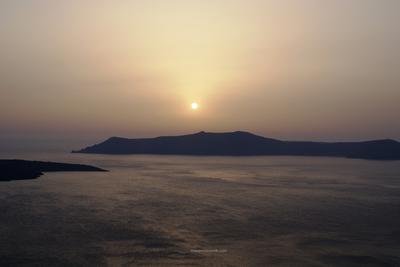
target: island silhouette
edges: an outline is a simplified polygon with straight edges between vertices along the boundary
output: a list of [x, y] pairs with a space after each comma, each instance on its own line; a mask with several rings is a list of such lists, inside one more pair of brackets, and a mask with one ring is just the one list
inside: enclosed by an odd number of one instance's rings
[[95, 171], [105, 172], [106, 170], [99, 168], [87, 165], [75, 164], [62, 163], [48, 162], [35, 161], [17, 160], [6, 160], [2, 159], [4, 160], [0, 160], [0, 181], [24, 180], [31, 179], [35, 179], [43, 175], [43, 172], [97, 172]]
[[118, 137], [112, 137], [101, 143], [71, 152], [76, 153], [109, 154], [149, 154], [172, 155], [213, 156], [255, 156], [268, 155], [305, 156], [325, 156], [380, 160], [400, 160], [400, 143], [394, 140], [388, 139], [376, 140], [357, 142], [321, 142], [299, 141], [284, 141], [265, 137], [242, 131], [219, 133], [203, 132], [198, 133], [178, 136], [163, 136], [152, 138], [131, 139]]

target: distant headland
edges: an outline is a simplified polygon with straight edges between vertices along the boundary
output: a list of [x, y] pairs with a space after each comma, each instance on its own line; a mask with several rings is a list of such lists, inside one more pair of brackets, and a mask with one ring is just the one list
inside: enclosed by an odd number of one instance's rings
[[358, 142], [319, 142], [297, 141], [285, 141], [263, 137], [248, 132], [236, 131], [237, 132], [219, 133], [200, 132], [193, 134], [178, 136], [164, 136], [153, 138], [131, 139], [116, 137], [112, 137], [101, 143], [73, 152], [74, 153], [113, 154], [150, 154], [173, 155], [216, 156], [247, 156], [276, 155], [299, 156], [325, 156], [380, 160], [400, 160], [400, 143], [394, 140], [388, 139], [377, 140]]
[[43, 172], [105, 172], [106, 170], [91, 166], [87, 165], [75, 164], [60, 163], [50, 162], [30, 161], [20, 160], [0, 160], [0, 181], [24, 180], [31, 179], [35, 179], [43, 175]]

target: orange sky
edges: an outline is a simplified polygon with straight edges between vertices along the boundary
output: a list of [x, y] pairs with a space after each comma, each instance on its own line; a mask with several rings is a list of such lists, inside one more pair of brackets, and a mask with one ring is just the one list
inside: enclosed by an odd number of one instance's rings
[[[400, 93], [400, 35], [399, 18], [400, 2], [396, 0], [339, 0], [331, 1], [309, 0], [209, 0], [96, 1], [4, 0], [0, 2], [0, 138], [11, 136], [90, 136], [101, 138], [113, 135], [132, 137], [188, 133], [202, 130], [209, 131], [247, 130], [267, 136], [286, 139], [331, 140], [349, 139], [392, 138], [400, 139], [400, 125], [398, 121]], [[191, 102], [198, 102], [200, 107], [196, 112], [190, 108]]]

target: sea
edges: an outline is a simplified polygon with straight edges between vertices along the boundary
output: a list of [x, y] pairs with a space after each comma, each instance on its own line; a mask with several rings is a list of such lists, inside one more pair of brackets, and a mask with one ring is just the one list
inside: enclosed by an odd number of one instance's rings
[[97, 166], [110, 171], [88, 173], [80, 172], [48, 173], [35, 180], [0, 182], [0, 266], [258, 266], [400, 266], [400, 161], [376, 161], [323, 157], [199, 157], [185, 156], [72, 154], [68, 151], [26, 152], [2, 151], [0, 158], [12, 158], [86, 164]]

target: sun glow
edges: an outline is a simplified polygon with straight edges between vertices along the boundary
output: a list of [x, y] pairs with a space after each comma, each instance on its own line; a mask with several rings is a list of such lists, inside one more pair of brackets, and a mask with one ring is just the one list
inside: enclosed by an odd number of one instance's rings
[[194, 102], [191, 104], [192, 111], [193, 110], [197, 110], [199, 107], [198, 103]]

